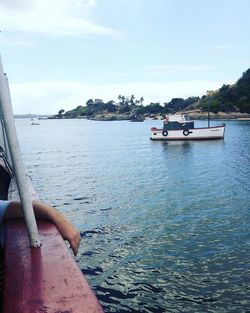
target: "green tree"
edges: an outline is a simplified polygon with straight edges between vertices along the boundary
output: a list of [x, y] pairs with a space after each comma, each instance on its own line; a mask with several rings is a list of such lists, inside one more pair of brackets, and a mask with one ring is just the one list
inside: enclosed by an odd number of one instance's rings
[[117, 106], [116, 106], [114, 101], [112, 100], [108, 101], [106, 104], [105, 102], [104, 109], [107, 110], [109, 112], [113, 113], [117, 111]]
[[94, 100], [93, 99], [89, 99], [86, 103], [87, 106], [90, 106], [94, 104]]
[[58, 111], [58, 115], [61, 119], [63, 113], [66, 111], [63, 109], [62, 109]]
[[159, 102], [155, 103], [151, 102], [149, 105], [145, 106], [145, 109], [146, 113], [151, 114], [162, 114], [163, 108], [160, 104]]

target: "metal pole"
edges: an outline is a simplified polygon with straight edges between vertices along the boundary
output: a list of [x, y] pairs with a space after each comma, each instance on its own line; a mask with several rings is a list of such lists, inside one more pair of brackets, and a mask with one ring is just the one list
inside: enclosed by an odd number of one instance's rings
[[19, 145], [16, 131], [10, 94], [9, 90], [7, 77], [5, 76], [2, 64], [1, 57], [0, 58], [0, 101], [2, 109], [2, 114], [7, 138], [17, 183], [25, 220], [27, 227], [30, 243], [32, 247], [38, 247], [41, 245], [33, 209], [28, 186], [28, 182], [23, 163], [22, 158], [21, 151]]
[[1, 126], [2, 130], [3, 140], [4, 149], [7, 157], [8, 159], [8, 149], [6, 139], [5, 131], [3, 121], [1, 117], [0, 118]]
[[208, 127], [210, 127], [210, 100], [208, 100]]

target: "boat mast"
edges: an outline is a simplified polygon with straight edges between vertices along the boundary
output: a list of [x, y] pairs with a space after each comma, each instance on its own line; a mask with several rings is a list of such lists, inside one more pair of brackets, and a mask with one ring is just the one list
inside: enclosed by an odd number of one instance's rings
[[13, 114], [13, 110], [12, 106], [7, 77], [4, 72], [0, 55], [0, 100], [2, 115], [4, 122], [5, 129], [14, 170], [18, 188], [19, 193], [22, 205], [24, 217], [27, 227], [31, 247], [40, 247], [40, 241], [32, 204], [28, 186], [28, 182], [23, 163], [22, 158], [21, 152], [18, 141]]

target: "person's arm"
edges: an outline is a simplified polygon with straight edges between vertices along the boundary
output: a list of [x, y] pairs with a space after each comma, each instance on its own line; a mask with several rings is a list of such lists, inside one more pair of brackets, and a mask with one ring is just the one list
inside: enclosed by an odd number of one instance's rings
[[[79, 246], [80, 242], [80, 234], [70, 222], [59, 212], [54, 208], [46, 204], [39, 202], [34, 201], [33, 204], [34, 212], [37, 219], [48, 220], [55, 224], [62, 237], [69, 242], [72, 249], [76, 256]], [[4, 220], [23, 217], [23, 213], [22, 211], [20, 202], [12, 201], [8, 206], [5, 211], [3, 218]]]

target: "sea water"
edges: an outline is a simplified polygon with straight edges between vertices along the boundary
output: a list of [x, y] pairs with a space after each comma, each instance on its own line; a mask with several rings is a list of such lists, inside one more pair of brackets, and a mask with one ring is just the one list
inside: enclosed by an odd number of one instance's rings
[[[96, 294], [106, 312], [247, 312], [250, 308], [250, 294], [249, 290], [250, 276], [249, 260], [250, 252], [250, 121], [226, 121], [225, 140], [203, 141], [152, 142], [149, 138], [151, 126], [160, 127], [162, 121], [146, 121], [142, 123], [131, 123], [127, 121], [102, 122], [79, 119], [69, 120], [41, 120], [39, 125], [32, 126], [30, 119], [16, 119], [16, 125], [26, 168], [41, 199], [55, 206], [72, 221], [81, 232], [81, 246], [76, 260]], [[199, 121], [198, 126], [206, 126], [206, 122]]]

